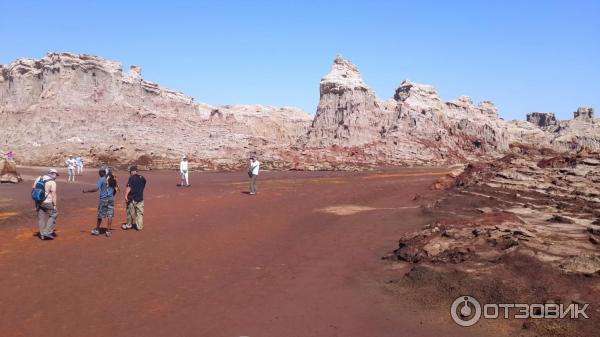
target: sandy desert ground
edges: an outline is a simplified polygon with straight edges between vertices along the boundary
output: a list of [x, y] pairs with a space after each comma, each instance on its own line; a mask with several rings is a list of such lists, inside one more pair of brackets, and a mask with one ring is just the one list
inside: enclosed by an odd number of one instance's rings
[[[211, 336], [379, 336], [512, 336], [527, 332], [519, 322], [487, 322], [463, 329], [451, 321], [448, 303], [460, 293], [423, 291], [429, 283], [412, 280], [412, 286], [400, 287], [396, 281], [406, 274], [419, 274], [419, 270], [408, 273], [411, 266], [381, 259], [397, 247], [399, 236], [418, 230], [434, 220], [435, 214], [425, 209], [447, 192], [434, 190], [430, 187], [449, 170], [443, 168], [393, 169], [368, 172], [265, 172], [260, 175], [258, 196], [249, 196], [245, 173], [192, 173], [192, 188], [177, 188], [178, 174], [174, 171], [151, 171], [142, 173], [147, 177], [145, 229], [141, 232], [116, 229], [112, 237], [92, 237], [89, 232], [95, 220], [97, 195], [81, 193], [82, 188], [92, 186], [97, 172], [90, 168], [74, 183], [67, 183], [64, 173], [59, 179], [59, 199], [58, 238], [53, 241], [40, 241], [35, 235], [37, 228], [29, 192], [32, 180], [44, 170], [40, 168], [23, 168], [24, 183], [0, 185], [0, 323], [2, 336]], [[125, 219], [123, 203], [117, 201], [116, 225]], [[126, 171], [117, 174], [122, 186], [126, 180]]]

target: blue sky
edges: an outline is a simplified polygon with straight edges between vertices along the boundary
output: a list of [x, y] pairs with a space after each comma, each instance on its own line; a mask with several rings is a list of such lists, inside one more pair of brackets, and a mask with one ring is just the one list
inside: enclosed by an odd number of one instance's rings
[[319, 79], [329, 71], [334, 57], [339, 53], [359, 66], [365, 80], [381, 99], [390, 99], [402, 79], [435, 85], [444, 100], [449, 100], [463, 94], [472, 96], [475, 101], [490, 99], [498, 105], [505, 119], [522, 118], [530, 111], [555, 111], [561, 119], [570, 118], [577, 106], [600, 106], [600, 1], [356, 1], [196, 1], [33, 1], [0, 1], [2, 16], [0, 23], [0, 63], [5, 64], [21, 57], [41, 58], [48, 51], [67, 51], [93, 54], [122, 62], [126, 70], [132, 64], [142, 66], [144, 78], [195, 97], [199, 101], [215, 104], [247, 103], [296, 106], [314, 114], [319, 98]]

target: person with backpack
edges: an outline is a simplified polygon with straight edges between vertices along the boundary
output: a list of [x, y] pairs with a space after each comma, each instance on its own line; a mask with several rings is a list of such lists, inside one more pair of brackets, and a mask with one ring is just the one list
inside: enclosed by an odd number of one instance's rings
[[125, 199], [127, 207], [127, 218], [126, 223], [121, 226], [123, 230], [128, 230], [135, 227], [138, 231], [142, 230], [144, 226], [143, 218], [144, 212], [144, 198], [143, 194], [146, 184], [146, 180], [143, 176], [138, 174], [137, 166], [133, 165], [129, 170], [130, 174], [125, 195]]
[[107, 218], [107, 228], [104, 233], [106, 237], [110, 237], [112, 233], [111, 228], [114, 215], [114, 197], [118, 190], [118, 185], [115, 177], [111, 174], [107, 175], [105, 170], [100, 169], [99, 172], [100, 179], [96, 182], [96, 187], [92, 189], [83, 189], [82, 193], [92, 193], [100, 191], [99, 198], [96, 227], [91, 232], [92, 235], [96, 236], [100, 235], [100, 226], [103, 219]]
[[57, 185], [55, 180], [59, 175], [56, 169], [50, 169], [48, 173], [37, 178], [33, 184], [32, 197], [35, 203], [38, 218], [39, 236], [41, 240], [53, 240], [57, 236], [55, 231], [56, 223], [56, 219], [58, 214], [57, 205]]

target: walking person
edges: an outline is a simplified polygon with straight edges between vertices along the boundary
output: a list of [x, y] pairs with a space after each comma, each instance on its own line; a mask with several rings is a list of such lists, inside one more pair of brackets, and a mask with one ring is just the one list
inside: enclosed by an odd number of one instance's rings
[[81, 157], [79, 156], [78, 155], [75, 159], [76, 163], [76, 174], [78, 175], [82, 175], [83, 169], [83, 161]]
[[65, 163], [67, 167], [68, 182], [75, 182], [75, 176], [76, 162], [72, 155], [68, 158]]
[[188, 161], [187, 156], [184, 156], [181, 161], [180, 164], [180, 182], [179, 186], [191, 187], [190, 186], [189, 182]]
[[127, 207], [127, 218], [126, 223], [121, 226], [123, 230], [128, 230], [135, 227], [138, 231], [142, 230], [144, 226], [143, 218], [144, 212], [144, 198], [143, 194], [146, 184], [146, 180], [143, 176], [138, 174], [137, 166], [131, 166], [129, 170], [130, 176], [128, 181], [125, 195], [125, 199]]
[[248, 170], [248, 174], [250, 178], [250, 195], [254, 195], [257, 193], [256, 188], [256, 180], [259, 173], [260, 166], [260, 162], [255, 158], [257, 157], [252, 156]]
[[56, 223], [56, 219], [58, 214], [57, 205], [57, 185], [55, 180], [59, 175], [56, 169], [50, 169], [48, 173], [37, 178], [33, 184], [32, 197], [35, 201], [39, 230], [39, 236], [41, 240], [52, 240], [57, 236], [55, 231]]
[[101, 234], [100, 226], [103, 219], [107, 219], [107, 228], [104, 233], [106, 237], [110, 237], [112, 233], [111, 231], [113, 216], [114, 218], [114, 197], [117, 191], [118, 186], [114, 177], [109, 177], [104, 169], [100, 169], [99, 172], [100, 179], [96, 182], [96, 187], [92, 189], [83, 189], [82, 193], [92, 193], [100, 191], [99, 196], [96, 227], [91, 232], [92, 235], [97, 236]]

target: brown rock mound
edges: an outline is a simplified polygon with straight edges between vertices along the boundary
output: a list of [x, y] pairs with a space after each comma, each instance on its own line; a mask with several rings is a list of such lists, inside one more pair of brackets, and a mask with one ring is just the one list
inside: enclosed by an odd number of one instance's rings
[[5, 159], [0, 161], [0, 183], [18, 183], [23, 180], [17, 171], [16, 165], [14, 161], [9, 161]]

